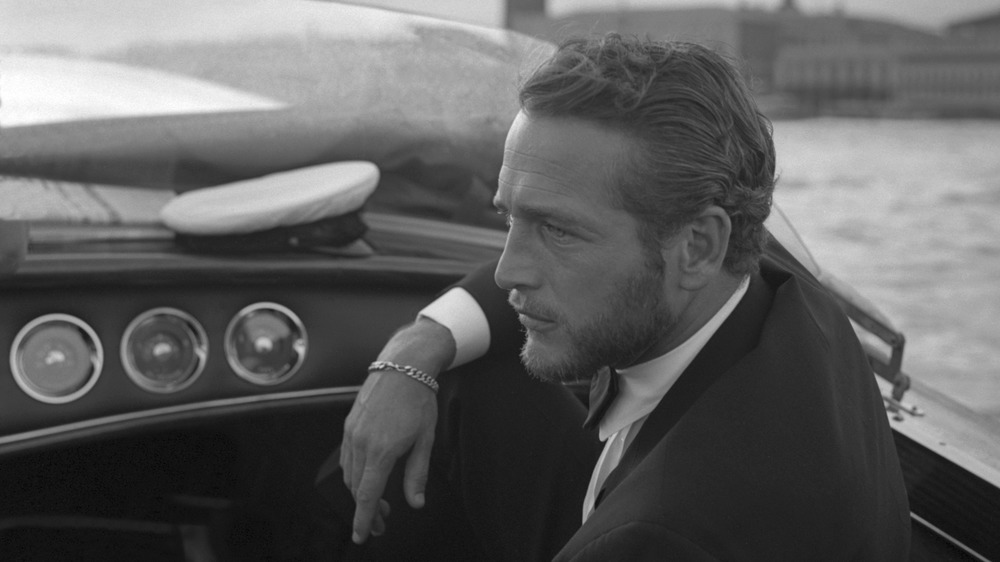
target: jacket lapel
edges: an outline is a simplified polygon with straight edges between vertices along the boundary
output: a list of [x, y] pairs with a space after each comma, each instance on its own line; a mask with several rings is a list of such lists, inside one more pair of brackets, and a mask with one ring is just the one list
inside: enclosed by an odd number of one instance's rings
[[655, 446], [673, 427], [706, 390], [743, 357], [756, 347], [764, 321], [771, 306], [773, 295], [772, 290], [759, 274], [753, 274], [746, 294], [734, 310], [682, 374], [646, 420], [616, 468], [609, 474], [604, 487], [598, 495], [595, 506], [623, 480], [630, 474]]

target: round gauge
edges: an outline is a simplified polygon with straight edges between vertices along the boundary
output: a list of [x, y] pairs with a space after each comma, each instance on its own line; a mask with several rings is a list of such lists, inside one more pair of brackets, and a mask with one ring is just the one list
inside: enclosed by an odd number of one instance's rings
[[304, 361], [307, 349], [307, 336], [303, 324], [293, 312], [284, 306], [273, 303], [256, 303], [245, 308], [235, 315], [228, 327], [225, 336], [225, 354], [230, 365], [239, 377], [259, 385], [273, 385], [285, 381], [294, 374]]
[[145, 312], [136, 317], [127, 327], [122, 338], [121, 353], [122, 364], [129, 377], [141, 387], [152, 392], [167, 393], [179, 391], [191, 385], [201, 373], [206, 363], [208, 351], [207, 337], [203, 327], [190, 315], [174, 308], [157, 308]]
[[48, 314], [32, 320], [19, 331], [12, 345], [10, 357], [11, 370], [17, 384], [30, 396], [42, 402], [56, 404], [71, 402], [86, 394], [97, 382], [103, 366], [103, 351], [99, 338], [92, 328], [78, 318], [64, 314]]

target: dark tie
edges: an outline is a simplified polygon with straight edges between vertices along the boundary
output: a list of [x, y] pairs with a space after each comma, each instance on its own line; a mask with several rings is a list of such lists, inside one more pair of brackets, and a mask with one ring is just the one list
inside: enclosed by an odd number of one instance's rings
[[595, 429], [618, 393], [618, 374], [610, 368], [603, 368], [592, 378], [589, 396], [589, 411], [583, 427], [587, 429]]

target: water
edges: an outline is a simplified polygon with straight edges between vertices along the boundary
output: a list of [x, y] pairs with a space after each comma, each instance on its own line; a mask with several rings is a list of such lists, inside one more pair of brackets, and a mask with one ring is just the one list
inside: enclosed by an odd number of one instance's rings
[[824, 118], [774, 123], [780, 177], [775, 199], [796, 226], [819, 263], [876, 303], [908, 338], [903, 367], [909, 374], [980, 412], [1000, 416], [1000, 121], [903, 121]]

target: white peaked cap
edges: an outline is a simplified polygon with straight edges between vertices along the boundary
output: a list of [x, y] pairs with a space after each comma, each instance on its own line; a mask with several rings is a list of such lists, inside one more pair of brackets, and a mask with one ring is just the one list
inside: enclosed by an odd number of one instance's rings
[[345, 161], [314, 166], [187, 192], [177, 196], [162, 208], [160, 216], [165, 226], [179, 233], [193, 235], [220, 235], [241, 234], [310, 223], [324, 219], [343, 215], [359, 209], [375, 190], [379, 179], [379, 170], [375, 164], [365, 161]]

